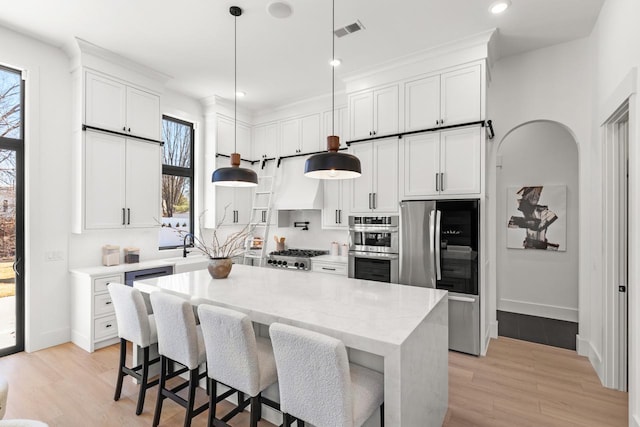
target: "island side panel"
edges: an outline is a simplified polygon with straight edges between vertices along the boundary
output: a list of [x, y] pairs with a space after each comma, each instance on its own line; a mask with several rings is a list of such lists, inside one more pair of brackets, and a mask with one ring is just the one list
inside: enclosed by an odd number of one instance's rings
[[448, 407], [448, 298], [443, 298], [416, 328], [398, 350], [386, 356], [384, 365], [385, 385], [385, 425], [413, 427], [411, 426], [438, 427], [442, 426]]

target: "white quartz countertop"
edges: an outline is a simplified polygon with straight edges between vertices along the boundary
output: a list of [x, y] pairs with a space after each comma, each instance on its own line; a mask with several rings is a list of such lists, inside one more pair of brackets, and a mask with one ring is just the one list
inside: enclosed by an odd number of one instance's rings
[[324, 255], [321, 255], [310, 258], [312, 263], [317, 261], [324, 262], [340, 263], [347, 264], [348, 262], [348, 257], [346, 256]]
[[76, 268], [69, 270], [73, 273], [91, 275], [116, 274], [132, 271], [165, 266], [187, 265], [200, 263], [204, 264], [208, 262], [208, 258], [206, 256], [196, 255], [185, 257], [177, 257], [160, 259], [143, 261], [138, 263], [121, 264], [112, 266], [100, 266], [80, 268]]
[[434, 307], [447, 296], [447, 291], [339, 277], [339, 276], [238, 265], [234, 265], [228, 279], [213, 280], [206, 269], [134, 282], [134, 286], [144, 292], [165, 291], [191, 298], [194, 304], [208, 302], [247, 313], [252, 321], [268, 325], [276, 321], [286, 323], [329, 334], [342, 340], [347, 346], [373, 352], [377, 354], [387, 354], [397, 349], [428, 316]]

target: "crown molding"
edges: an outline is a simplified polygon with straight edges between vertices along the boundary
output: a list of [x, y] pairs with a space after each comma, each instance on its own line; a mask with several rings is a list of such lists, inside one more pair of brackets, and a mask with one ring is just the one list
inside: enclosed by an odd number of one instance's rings
[[[468, 61], [488, 58], [489, 54], [489, 44], [497, 30], [496, 27], [467, 37], [419, 51], [384, 62], [374, 66], [361, 69], [343, 76], [342, 80], [348, 85], [354, 82], [361, 80], [369, 79], [373, 76], [384, 73], [390, 73], [422, 63], [431, 61], [437, 58], [467, 50], [472, 51], [474, 57], [470, 57]], [[478, 52], [477, 48], [481, 48]]]
[[174, 77], [156, 70], [127, 58], [87, 41], [77, 37], [75, 39], [76, 43], [63, 46], [63, 49], [72, 60], [73, 67], [84, 65], [91, 67], [95, 62], [101, 62], [127, 70], [163, 85]]

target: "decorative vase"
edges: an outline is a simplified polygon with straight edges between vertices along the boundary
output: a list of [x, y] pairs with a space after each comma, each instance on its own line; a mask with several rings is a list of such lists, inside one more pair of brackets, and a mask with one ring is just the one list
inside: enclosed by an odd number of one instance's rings
[[212, 278], [216, 279], [220, 279], [227, 278], [231, 270], [232, 266], [232, 260], [229, 258], [211, 258], [207, 268]]

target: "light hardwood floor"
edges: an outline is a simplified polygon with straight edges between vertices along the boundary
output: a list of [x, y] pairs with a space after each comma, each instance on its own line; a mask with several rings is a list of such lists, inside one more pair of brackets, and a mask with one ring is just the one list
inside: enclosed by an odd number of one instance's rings
[[[603, 388], [587, 359], [578, 356], [572, 351], [502, 337], [491, 342], [487, 356], [480, 358], [451, 352], [449, 359], [449, 409], [444, 423], [445, 427], [480, 426], [531, 427], [580, 426], [627, 426], [627, 394]], [[144, 413], [135, 417], [137, 387], [126, 379], [121, 400], [114, 403], [113, 395], [118, 355], [117, 345], [89, 354], [72, 344], [68, 343], [31, 354], [22, 353], [0, 358], [0, 375], [7, 378], [10, 385], [9, 400], [5, 419], [18, 418], [30, 418], [44, 420], [51, 426], [77, 427], [94, 426], [151, 426], [156, 390], [148, 390]], [[167, 399], [163, 409], [161, 426], [179, 426], [183, 424], [184, 410]], [[231, 420], [231, 426], [248, 426], [248, 416], [246, 412]], [[202, 414], [195, 419], [192, 425], [198, 427], [206, 425], [206, 415]], [[207, 399], [203, 390], [198, 396], [202, 403]], [[273, 425], [263, 421], [260, 426], [265, 427]]]

